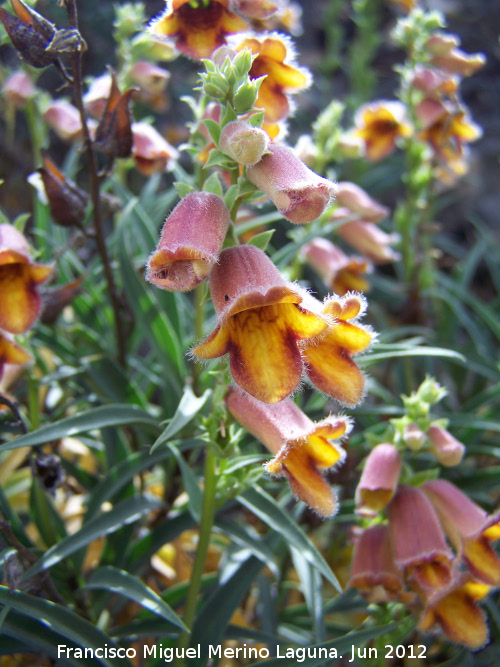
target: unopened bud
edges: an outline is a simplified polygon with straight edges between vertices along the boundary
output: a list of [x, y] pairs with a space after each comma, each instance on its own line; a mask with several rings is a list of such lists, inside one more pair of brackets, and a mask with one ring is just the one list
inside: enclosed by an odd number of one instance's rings
[[251, 109], [252, 109], [256, 101], [258, 95], [259, 87], [255, 82], [246, 82], [239, 86], [233, 96], [233, 106], [236, 112], [239, 114], [245, 113]]
[[407, 447], [412, 450], [416, 451], [420, 449], [426, 440], [426, 436], [420, 428], [414, 423], [410, 423], [405, 426], [403, 434], [403, 440]]
[[221, 132], [219, 146], [220, 150], [237, 162], [247, 165], [252, 165], [258, 162], [267, 148], [269, 141], [268, 134], [259, 128], [254, 127], [242, 120], [236, 120], [225, 125]]
[[465, 452], [465, 446], [455, 438], [445, 429], [435, 425], [431, 425], [427, 431], [427, 435], [431, 443], [431, 451], [443, 466], [450, 467], [457, 465], [461, 462]]

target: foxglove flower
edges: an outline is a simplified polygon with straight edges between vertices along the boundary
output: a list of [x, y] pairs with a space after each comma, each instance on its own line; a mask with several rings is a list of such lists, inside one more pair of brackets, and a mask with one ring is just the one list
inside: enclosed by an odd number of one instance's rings
[[308, 88], [311, 82], [311, 76], [306, 69], [297, 67], [294, 60], [291, 40], [283, 36], [272, 35], [261, 40], [255, 37], [246, 38], [238, 45], [237, 50], [248, 48], [255, 55], [249, 75], [251, 79], [264, 78], [260, 86], [255, 106], [264, 109], [264, 128], [273, 140], [280, 132], [279, 123], [287, 118], [292, 110], [289, 94]]
[[165, 221], [158, 246], [149, 259], [146, 278], [158, 287], [172, 291], [189, 291], [206, 278], [217, 261], [230, 223], [230, 214], [223, 200], [217, 195], [207, 192], [194, 192], [187, 195], [179, 202]]
[[[321, 391], [345, 405], [354, 406], [363, 399], [365, 380], [364, 375], [352, 358], [353, 355], [365, 350], [372, 341], [374, 334], [369, 328], [361, 325], [358, 320], [364, 314], [365, 302], [361, 295], [350, 294], [343, 298], [332, 297], [319, 305], [324, 317], [331, 321], [325, 335], [303, 345], [303, 355], [306, 372], [312, 383]], [[311, 303], [314, 299], [308, 295], [305, 307], [313, 307]]]
[[0, 381], [2, 378], [4, 369], [7, 364], [14, 365], [22, 365], [31, 361], [31, 356], [22, 348], [4, 333], [0, 331]]
[[297, 286], [286, 281], [266, 255], [254, 245], [228, 247], [220, 255], [218, 264], [214, 267], [210, 276], [210, 289], [217, 317], [217, 326], [205, 341], [192, 350], [194, 355], [203, 359], [213, 359], [229, 354], [231, 372], [236, 383], [247, 392], [256, 398], [267, 403], [275, 403], [284, 399], [296, 389], [303, 371], [303, 364], [299, 341], [318, 338], [328, 327], [327, 319], [318, 312], [315, 304], [311, 309], [301, 306], [307, 293]]
[[376, 446], [367, 457], [359, 483], [356, 490], [356, 512], [364, 516], [375, 516], [390, 502], [397, 488], [402, 466], [401, 456], [392, 444], [384, 443]]
[[500, 560], [492, 547], [491, 542], [500, 538], [500, 514], [490, 516], [450, 482], [440, 479], [424, 483], [421, 489], [431, 501], [444, 529], [446, 534], [457, 551], [463, 558], [473, 576], [485, 583], [495, 586], [500, 585]]
[[414, 487], [404, 485], [400, 485], [396, 494], [388, 506], [388, 515], [391, 535], [396, 565], [403, 569], [408, 580], [413, 581], [421, 588], [428, 591], [437, 591], [447, 587], [451, 584], [452, 576], [453, 555], [446, 542], [444, 534], [437, 515], [431, 502], [423, 491]]
[[322, 279], [329, 290], [341, 296], [345, 295], [351, 291], [365, 292], [371, 287], [362, 275], [372, 271], [372, 265], [368, 260], [361, 257], [348, 257], [343, 251], [328, 240], [323, 238], [316, 238], [302, 247], [301, 254]]
[[24, 236], [13, 226], [9, 224], [0, 224], [0, 328], [10, 333], [22, 333], [31, 327], [39, 315], [42, 302], [37, 290], [38, 285], [46, 281], [52, 271], [52, 267], [38, 264], [31, 261], [27, 242]]
[[343, 461], [345, 454], [344, 450], [330, 440], [338, 440], [351, 429], [347, 418], [331, 416], [317, 423], [312, 422], [290, 398], [273, 405], [261, 402], [244, 393], [239, 388], [231, 387], [227, 395], [226, 400], [229, 411], [247, 430], [264, 444], [276, 457], [266, 465], [266, 470], [274, 476], [287, 478], [296, 497], [302, 500], [311, 508], [324, 517], [332, 516], [337, 510], [336, 497], [321, 472]]
[[161, 134], [151, 125], [145, 122], [137, 122], [132, 124], [133, 145], [132, 150], [132, 154], [137, 170], [147, 176], [165, 171], [171, 167], [174, 159], [178, 156], [177, 150], [167, 142]]
[[266, 153], [258, 163], [248, 168], [247, 173], [249, 180], [267, 195], [286, 219], [295, 224], [304, 224], [316, 220], [326, 209], [334, 195], [336, 189], [335, 184], [319, 176], [298, 159], [290, 148], [271, 142]]
[[446, 637], [452, 641], [465, 646], [473, 650], [478, 650], [488, 642], [489, 634], [486, 616], [477, 603], [489, 593], [489, 587], [483, 584], [468, 580], [465, 576], [456, 575], [453, 585], [432, 595], [428, 601], [418, 628], [423, 631], [430, 630], [435, 624], [439, 625]]
[[457, 465], [461, 462], [465, 453], [465, 446], [455, 438], [445, 429], [436, 425], [431, 425], [426, 433], [431, 445], [431, 451], [442, 465], [449, 467]]
[[219, 149], [234, 160], [245, 165], [254, 165], [261, 159], [268, 146], [269, 140], [268, 135], [261, 129], [253, 126], [242, 120], [236, 120], [226, 124], [221, 131], [219, 143]]
[[390, 101], [383, 100], [360, 107], [355, 119], [356, 134], [363, 140], [367, 159], [374, 162], [379, 161], [391, 154], [396, 147], [396, 141], [400, 138], [409, 136], [413, 132], [406, 118], [404, 105], [397, 101]]
[[[390, 263], [399, 259], [400, 255], [393, 249], [392, 245], [398, 242], [400, 238], [398, 234], [388, 234], [373, 223], [360, 220], [354, 220], [345, 223], [338, 227], [336, 231], [340, 237], [348, 243], [360, 253], [375, 263], [380, 264]], [[348, 209], [337, 209], [334, 216], [344, 217]]]
[[401, 570], [395, 565], [388, 525], [378, 524], [364, 530], [355, 542], [351, 574], [348, 586], [358, 589], [372, 603], [399, 599], [403, 590], [403, 582]]
[[183, 53], [197, 59], [210, 57], [216, 49], [226, 43], [226, 36], [243, 31], [248, 28], [248, 24], [244, 19], [233, 12], [231, 0], [170, 0], [163, 15], [154, 20], [150, 27], [151, 32], [158, 37], [174, 40], [176, 48]]

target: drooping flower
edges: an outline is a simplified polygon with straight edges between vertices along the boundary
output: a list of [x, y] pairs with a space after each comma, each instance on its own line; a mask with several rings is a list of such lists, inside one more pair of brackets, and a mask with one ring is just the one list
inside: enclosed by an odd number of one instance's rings
[[230, 214], [222, 198], [209, 192], [193, 192], [185, 196], [176, 206], [165, 221], [158, 246], [149, 259], [146, 278], [159, 288], [174, 291], [189, 291], [206, 278], [217, 261], [230, 223]]
[[[326, 332], [322, 337], [304, 345], [303, 354], [306, 372], [312, 383], [321, 391], [346, 405], [353, 406], [360, 402], [364, 394], [365, 378], [361, 370], [352, 358], [353, 355], [365, 350], [372, 341], [374, 334], [369, 328], [359, 324], [358, 319], [364, 314], [365, 302], [361, 295], [349, 294], [343, 298], [331, 297], [321, 307], [321, 313], [332, 321]], [[314, 299], [308, 295], [306, 306]]]
[[438, 69], [428, 67], [418, 66], [414, 72], [412, 80], [412, 87], [422, 92], [427, 98], [441, 100], [444, 96], [450, 98], [456, 97], [458, 91], [459, 81], [458, 77], [446, 73]]
[[427, 591], [436, 591], [448, 587], [452, 580], [453, 555], [446, 542], [442, 527], [432, 504], [425, 493], [421, 490], [407, 485], [400, 485], [396, 494], [389, 504], [387, 509], [396, 565], [404, 569], [406, 578], [410, 581], [414, 580], [418, 586]]
[[163, 112], [167, 110], [169, 106], [169, 101], [166, 93], [166, 89], [170, 76], [169, 71], [153, 63], [146, 60], [141, 60], [136, 62], [129, 72], [130, 78], [133, 84], [139, 86], [139, 90], [138, 97], [141, 102], [157, 112]]
[[345, 454], [344, 450], [330, 440], [337, 440], [350, 431], [349, 421], [345, 417], [330, 416], [320, 422], [313, 423], [292, 400], [288, 398], [274, 405], [266, 404], [244, 393], [239, 388], [231, 387], [228, 392], [226, 400], [229, 411], [247, 430], [264, 444], [276, 457], [266, 465], [266, 469], [271, 475], [287, 478], [296, 497], [302, 500], [323, 517], [333, 516], [337, 509], [336, 497], [320, 471], [326, 470], [343, 461]]
[[380, 204], [370, 196], [367, 192], [357, 185], [350, 182], [345, 181], [337, 183], [336, 202], [339, 206], [347, 208], [350, 212], [357, 215], [365, 221], [369, 222], [376, 223], [387, 216], [389, 212], [388, 208]]
[[316, 220], [326, 209], [335, 193], [336, 187], [334, 183], [319, 176], [298, 159], [290, 148], [270, 141], [268, 150], [257, 164], [248, 167], [247, 172], [249, 180], [267, 195], [286, 219], [295, 224], [304, 224]]
[[31, 356], [21, 347], [2, 332], [0, 330], [0, 379], [2, 378], [4, 370], [6, 364], [17, 365], [22, 365], [31, 361]]
[[112, 77], [109, 71], [93, 79], [87, 92], [84, 96], [84, 103], [86, 111], [94, 118], [101, 118], [104, 112], [110, 92], [112, 83]]
[[424, 483], [421, 488], [431, 501], [445, 531], [458, 554], [462, 556], [468, 568], [474, 577], [490, 585], [496, 586], [500, 585], [500, 560], [492, 547], [491, 542], [500, 538], [500, 514], [490, 516], [455, 486], [446, 480], [439, 479]]
[[[400, 238], [398, 234], [388, 234], [381, 229], [376, 224], [359, 220], [353, 220], [340, 225], [336, 230], [337, 234], [359, 252], [366, 257], [377, 264], [384, 264], [399, 260], [401, 255], [393, 249], [392, 245], [398, 242]], [[337, 209], [333, 215], [333, 219], [341, 219], [348, 213], [348, 209]]]
[[177, 150], [167, 142], [161, 134], [151, 125], [145, 122], [136, 122], [132, 124], [133, 143], [132, 154], [136, 168], [143, 174], [148, 176], [154, 173], [162, 172], [170, 168], [174, 159], [178, 156]]
[[388, 524], [377, 524], [362, 531], [355, 543], [352, 565], [351, 575], [348, 586], [358, 589], [372, 603], [376, 603], [400, 598], [404, 587], [401, 570], [395, 565]]
[[397, 488], [402, 466], [401, 458], [396, 448], [392, 444], [384, 443], [378, 445], [371, 451], [366, 460], [361, 477], [356, 490], [356, 512], [364, 516], [375, 516], [390, 502]]
[[325, 317], [318, 312], [315, 304], [311, 310], [301, 305], [307, 293], [297, 286], [286, 281], [263, 251], [254, 246], [232, 246], [222, 251], [218, 263], [213, 269], [210, 276], [210, 289], [217, 317], [217, 326], [204, 342], [194, 348], [192, 354], [203, 359], [213, 359], [229, 354], [231, 372], [236, 383], [254, 397], [267, 403], [276, 403], [284, 399], [296, 389], [303, 371], [303, 364], [299, 341], [316, 338], [324, 332], [328, 325]]
[[291, 110], [290, 94], [306, 89], [310, 85], [311, 79], [310, 74], [306, 69], [297, 67], [294, 61], [292, 45], [289, 39], [284, 36], [272, 36], [261, 39], [254, 37], [245, 38], [238, 46], [238, 50], [247, 48], [255, 55], [249, 75], [252, 80], [265, 76], [261, 84], [255, 106], [264, 109], [264, 128], [272, 139], [276, 137], [280, 131], [279, 123], [288, 117]]
[[423, 128], [419, 133], [418, 137], [429, 144], [438, 158], [446, 163], [451, 163], [462, 158], [465, 144], [472, 142], [481, 137], [482, 131], [480, 127], [472, 121], [464, 108], [430, 99], [425, 99], [416, 107], [416, 114]]
[[39, 314], [41, 307], [41, 298], [37, 290], [38, 285], [46, 281], [52, 271], [52, 267], [33, 263], [30, 258], [28, 245], [26, 239], [14, 226], [5, 223], [0, 225], [0, 328], [10, 333], [23, 333], [32, 326]]
[[470, 580], [465, 576], [456, 575], [454, 584], [445, 590], [437, 592], [429, 598], [418, 628], [424, 631], [429, 630], [437, 623], [445, 635], [452, 641], [465, 646], [473, 650], [478, 650], [486, 644], [489, 637], [489, 633], [486, 616], [477, 603], [488, 594], [490, 587], [486, 585]]
[[363, 139], [367, 159], [374, 162], [382, 160], [395, 150], [397, 139], [410, 136], [412, 129], [406, 118], [406, 113], [404, 105], [397, 101], [391, 101], [381, 100], [364, 106], [359, 109], [355, 117], [356, 135]]
[[465, 446], [455, 438], [445, 429], [436, 425], [431, 425], [426, 433], [431, 445], [431, 450], [441, 464], [448, 467], [458, 465], [462, 460], [465, 453]]
[[426, 43], [425, 47], [430, 55], [430, 63], [434, 66], [450, 74], [455, 74], [461, 76], [471, 76], [485, 65], [486, 59], [482, 53], [468, 54], [458, 48], [460, 42], [456, 35], [437, 32], [430, 36]]
[[342, 296], [351, 291], [365, 292], [369, 290], [370, 286], [363, 276], [372, 270], [372, 265], [367, 259], [360, 257], [348, 257], [343, 251], [328, 240], [323, 238], [316, 238], [303, 246], [300, 253], [323, 280], [330, 291]]
[[183, 53], [197, 59], [210, 57], [216, 49], [226, 43], [226, 36], [232, 34], [244, 31], [248, 28], [248, 24], [244, 19], [233, 12], [231, 0], [170, 0], [163, 15], [154, 20], [150, 27], [151, 32], [156, 36], [174, 40], [176, 48]]

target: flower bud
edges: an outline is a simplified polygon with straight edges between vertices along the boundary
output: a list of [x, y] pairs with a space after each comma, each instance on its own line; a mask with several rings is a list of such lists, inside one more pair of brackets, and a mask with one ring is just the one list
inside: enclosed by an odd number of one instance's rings
[[449, 467], [457, 465], [461, 462], [465, 453], [465, 446], [451, 435], [446, 429], [432, 424], [427, 431], [427, 435], [431, 443], [431, 451], [442, 465]]
[[410, 449], [414, 451], [418, 451], [422, 446], [426, 440], [426, 436], [418, 426], [414, 423], [410, 423], [404, 427], [403, 436], [403, 440], [406, 446]]
[[356, 491], [356, 512], [363, 516], [375, 516], [387, 505], [393, 496], [398, 484], [402, 466], [400, 455], [394, 446], [390, 444], [380, 444], [373, 449], [366, 460], [362, 475]]
[[252, 109], [256, 101], [258, 94], [259, 86], [252, 82], [247, 82], [240, 85], [235, 92], [232, 100], [234, 109], [238, 114], [242, 114]]
[[136, 62], [130, 71], [130, 77], [133, 83], [137, 84], [144, 91], [150, 94], [157, 94], [164, 91], [171, 74], [165, 69], [158, 66], [148, 61], [141, 60]]
[[224, 241], [230, 222], [229, 212], [223, 200], [217, 195], [207, 192], [194, 192], [185, 196], [177, 205], [168, 217], [162, 230], [158, 247], [148, 260], [147, 279], [158, 287], [172, 291], [189, 291], [206, 278], [216, 262]]
[[267, 152], [258, 163], [248, 168], [247, 174], [250, 181], [268, 195], [283, 216], [294, 224], [304, 224], [316, 220], [326, 209], [335, 193], [336, 188], [335, 184], [319, 176], [298, 159], [291, 149], [271, 141]]
[[219, 144], [220, 150], [237, 162], [246, 165], [252, 165], [258, 162], [267, 148], [269, 141], [268, 135], [264, 131], [241, 120], [237, 120], [231, 122], [224, 126], [221, 132]]

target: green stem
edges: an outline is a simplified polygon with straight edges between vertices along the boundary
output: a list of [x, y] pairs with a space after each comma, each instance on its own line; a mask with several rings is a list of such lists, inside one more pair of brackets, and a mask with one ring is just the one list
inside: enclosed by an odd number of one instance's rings
[[[196, 613], [196, 609], [210, 541], [216, 505], [216, 457], [213, 449], [209, 446], [206, 451], [204, 478], [204, 492], [198, 544], [189, 587], [183, 620], [188, 628], [192, 629]], [[178, 649], [188, 648], [190, 633], [182, 633], [179, 638]], [[186, 664], [184, 658], [178, 658], [174, 667], [182, 667]]]

